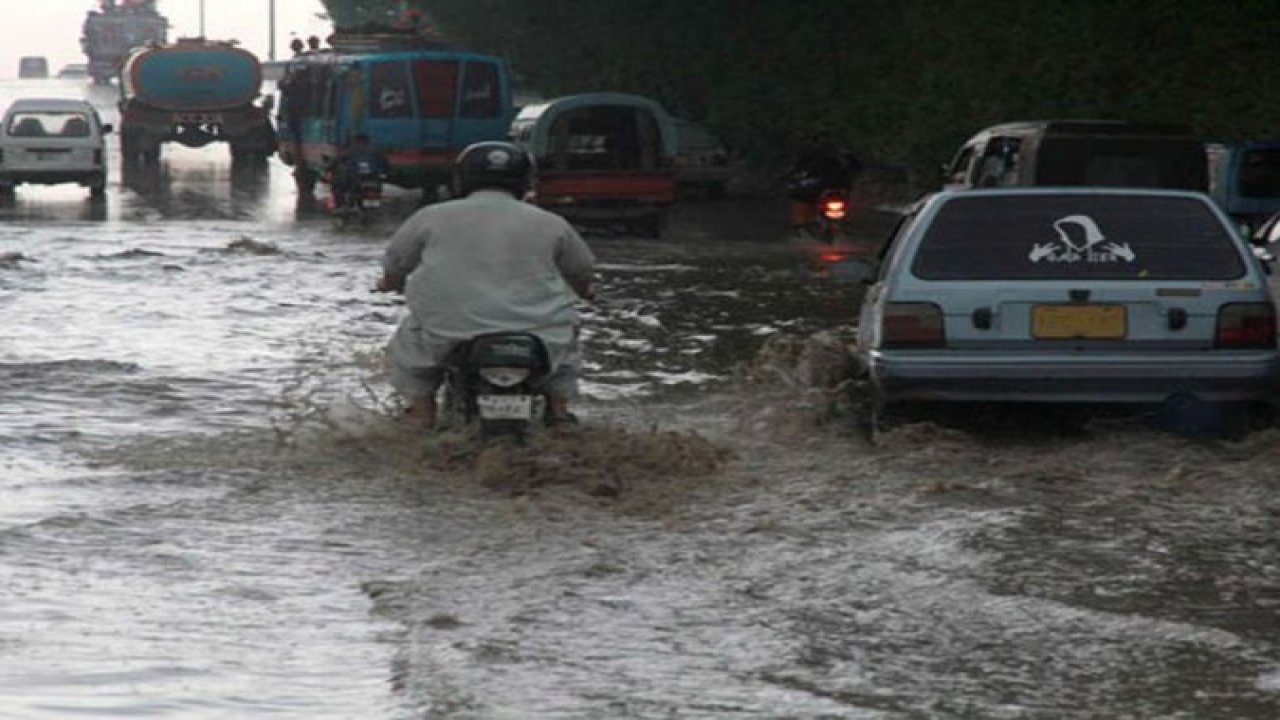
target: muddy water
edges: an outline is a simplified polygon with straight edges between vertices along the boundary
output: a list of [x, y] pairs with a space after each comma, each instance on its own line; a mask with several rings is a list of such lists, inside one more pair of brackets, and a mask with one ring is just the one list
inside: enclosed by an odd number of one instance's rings
[[[778, 235], [774, 210], [737, 202], [682, 208], [668, 242], [592, 237], [602, 263], [600, 299], [585, 310], [589, 368], [582, 427], [540, 437], [532, 449], [482, 448], [465, 436], [421, 437], [397, 422], [379, 353], [404, 306], [369, 290], [390, 225], [342, 233], [296, 204], [285, 168], [234, 174], [218, 148], [170, 153], [156, 176], [115, 178], [105, 205], [93, 206], [77, 188], [20, 188], [0, 241], [0, 718], [73, 718], [1034, 718], [1101, 717], [1270, 718], [1280, 715], [1280, 500], [1280, 432], [1264, 430], [1241, 443], [1194, 442], [1162, 435], [1128, 419], [1099, 420], [1069, 438], [1036, 418], [955, 428], [908, 424], [868, 444], [851, 429], [846, 395], [828, 390], [843, 359], [838, 334], [852, 319], [857, 289], [814, 280]], [[408, 196], [393, 198], [392, 215], [413, 209]]]

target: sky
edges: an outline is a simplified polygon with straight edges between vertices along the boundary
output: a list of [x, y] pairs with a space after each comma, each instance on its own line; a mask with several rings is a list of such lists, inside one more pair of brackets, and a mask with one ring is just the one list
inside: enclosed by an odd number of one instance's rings
[[[16, 78], [19, 57], [38, 54], [48, 58], [51, 74], [66, 64], [87, 62], [78, 45], [85, 12], [98, 7], [98, 0], [0, 0], [0, 6], [8, 10], [0, 27], [0, 78]], [[271, 0], [158, 0], [157, 9], [170, 20], [170, 39], [201, 34], [201, 5], [204, 9], [204, 30], [207, 37], [220, 40], [237, 39], [242, 46], [266, 60], [269, 53], [269, 27]], [[313, 34], [323, 38], [331, 33], [331, 25], [316, 15], [325, 12], [320, 0], [275, 0], [276, 36], [276, 58], [289, 58], [288, 42], [295, 35], [304, 37]]]

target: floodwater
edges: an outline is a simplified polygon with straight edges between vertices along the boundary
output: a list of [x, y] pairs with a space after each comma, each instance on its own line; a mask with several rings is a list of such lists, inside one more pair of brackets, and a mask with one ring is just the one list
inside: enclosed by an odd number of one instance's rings
[[[168, 149], [157, 176], [113, 178], [106, 203], [95, 207], [79, 187], [23, 188], [0, 219], [0, 718], [360, 719], [501, 718], [1268, 718], [1280, 713], [1280, 430], [1264, 430], [1239, 443], [1181, 440], [1123, 418], [1099, 420], [1069, 437], [1031, 418], [959, 429], [907, 424], [870, 445], [853, 432], [837, 382], [858, 293], [807, 273], [780, 235], [771, 207], [736, 201], [681, 207], [667, 242], [593, 236], [601, 263], [599, 299], [584, 310], [589, 367], [580, 427], [537, 439], [530, 449], [480, 448], [465, 437], [420, 437], [397, 420], [380, 353], [404, 306], [370, 290], [392, 223], [344, 232], [297, 206], [286, 167], [233, 173], [224, 148]], [[0, 86], [1, 96], [86, 93], [79, 83], [21, 81]], [[414, 196], [393, 197], [391, 217], [409, 213]], [[111, 92], [94, 96], [110, 117]]]

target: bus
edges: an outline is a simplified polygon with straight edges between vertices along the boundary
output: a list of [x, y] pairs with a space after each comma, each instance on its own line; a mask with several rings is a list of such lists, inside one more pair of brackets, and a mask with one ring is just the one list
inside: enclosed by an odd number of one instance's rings
[[277, 107], [278, 155], [282, 162], [292, 167], [299, 193], [309, 196], [329, 166], [359, 133], [369, 136], [371, 146], [388, 157], [388, 183], [407, 189], [422, 189], [424, 201], [435, 200], [450, 178], [452, 161], [461, 149], [477, 141], [506, 139], [515, 114], [510, 74], [505, 61], [495, 56], [454, 49], [432, 48], [361, 52], [322, 50], [302, 53], [290, 60], [278, 84], [279, 100]]

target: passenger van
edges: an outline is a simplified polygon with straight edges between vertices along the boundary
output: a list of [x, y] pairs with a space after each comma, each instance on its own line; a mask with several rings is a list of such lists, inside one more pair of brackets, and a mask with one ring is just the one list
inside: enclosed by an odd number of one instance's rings
[[514, 115], [510, 75], [505, 62], [496, 56], [436, 47], [432, 48], [361, 52], [323, 51], [302, 54], [290, 61], [279, 83], [280, 97], [277, 116], [280, 160], [293, 167], [299, 192], [309, 195], [323, 172], [358, 133], [369, 135], [371, 145], [387, 157], [389, 165], [388, 182], [404, 188], [422, 188], [426, 198], [435, 198], [437, 186], [449, 183], [453, 158], [467, 145], [483, 140], [504, 140]]
[[1212, 143], [1207, 146], [1210, 195], [1246, 235], [1256, 230], [1269, 218], [1280, 210], [1280, 140], [1248, 140], [1234, 143]]
[[22, 98], [14, 101], [5, 112], [0, 123], [0, 201], [10, 201], [14, 196], [16, 186], [23, 184], [48, 185], [74, 183], [89, 189], [92, 198], [101, 200], [105, 195], [107, 172], [105, 157], [105, 135], [112, 131], [112, 126], [103, 122], [94, 106], [85, 100], [56, 98]]
[[1209, 188], [1205, 144], [1188, 127], [1182, 125], [1094, 120], [1059, 120], [1007, 123], [985, 128], [965, 142], [945, 168], [944, 190], [1016, 186], [1097, 186], [1178, 189], [1206, 192]]
[[580, 224], [624, 224], [645, 236], [660, 237], [664, 231], [666, 212], [675, 199], [675, 179], [673, 161], [678, 146], [675, 122], [658, 102], [643, 96], [613, 92], [580, 94], [556, 98], [523, 108], [512, 124], [509, 137], [533, 155], [538, 169], [533, 190], [533, 202]]

